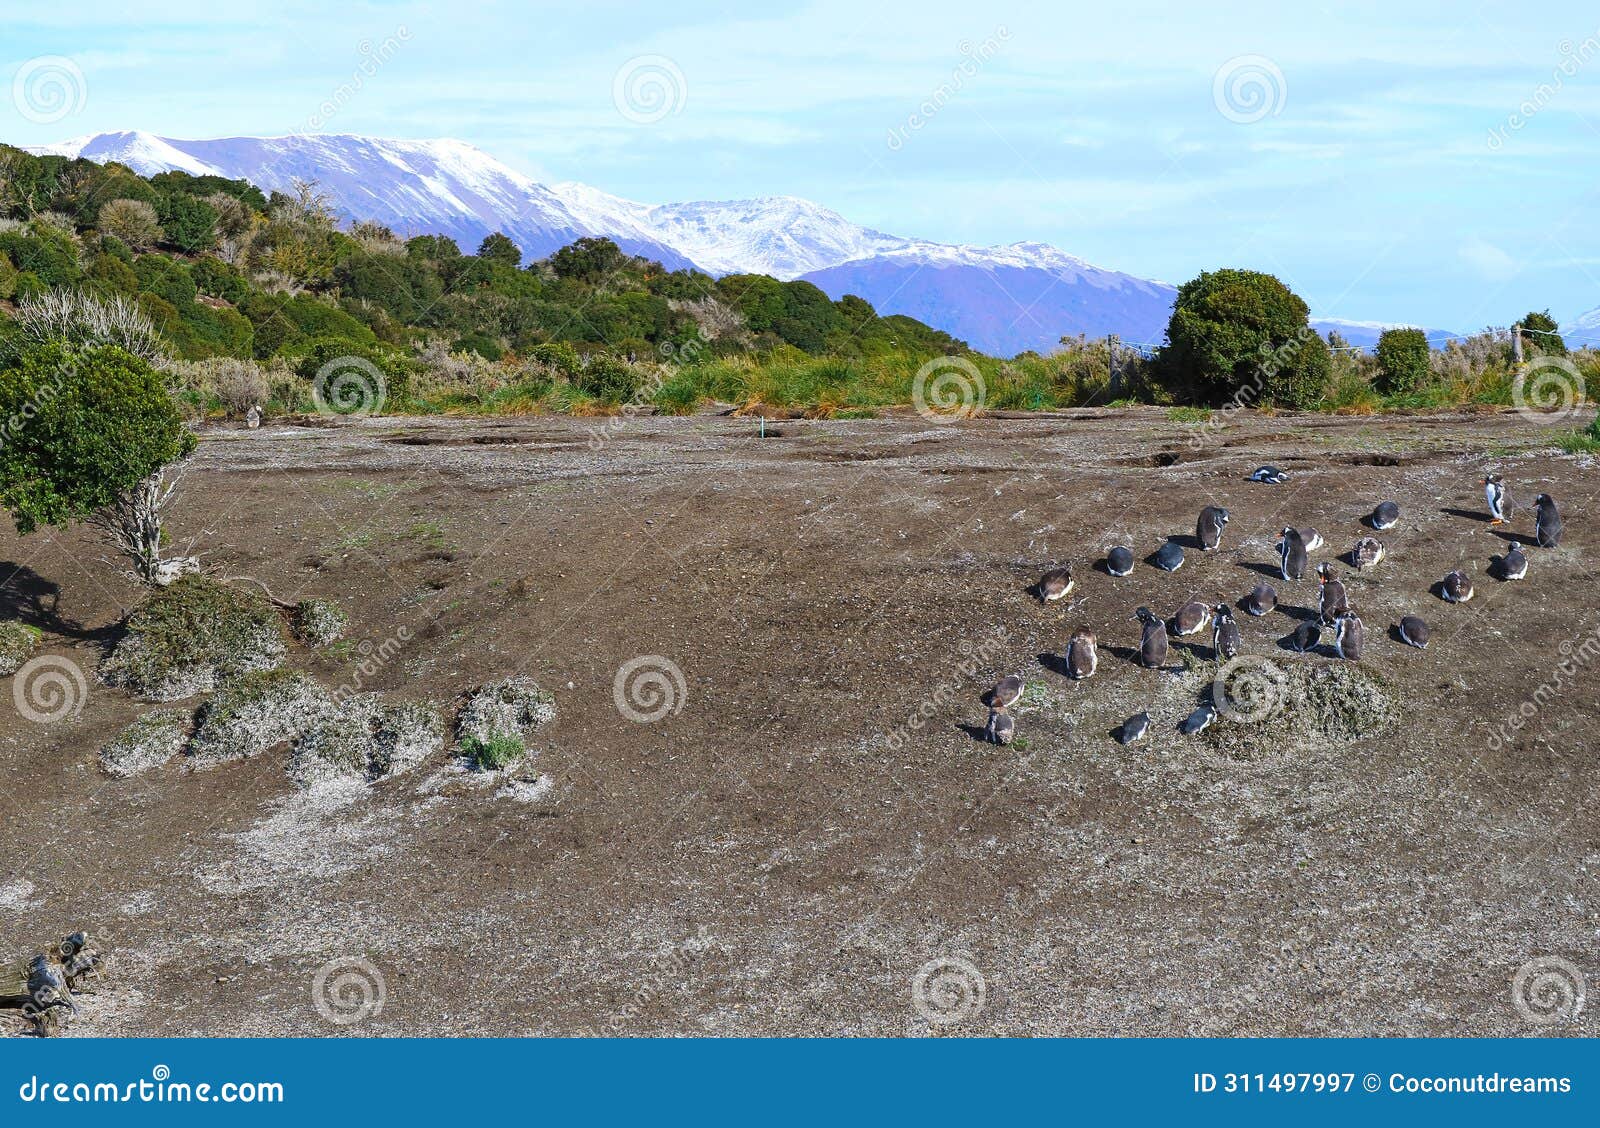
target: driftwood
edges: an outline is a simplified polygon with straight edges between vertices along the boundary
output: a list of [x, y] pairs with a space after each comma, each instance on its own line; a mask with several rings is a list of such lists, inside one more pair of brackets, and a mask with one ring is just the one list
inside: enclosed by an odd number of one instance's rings
[[52, 954], [38, 953], [18, 961], [0, 966], [0, 1008], [20, 1010], [42, 1036], [52, 1036], [61, 1032], [67, 1020], [78, 1013], [77, 993], [93, 993], [93, 983], [100, 975], [105, 963], [103, 954], [91, 946], [87, 934], [79, 931], [65, 938]]

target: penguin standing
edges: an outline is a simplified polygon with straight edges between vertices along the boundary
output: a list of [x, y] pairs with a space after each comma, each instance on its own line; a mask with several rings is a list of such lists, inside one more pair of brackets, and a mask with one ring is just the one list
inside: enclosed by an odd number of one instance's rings
[[1430, 639], [1431, 632], [1424, 620], [1416, 616], [1407, 615], [1402, 618], [1398, 626], [1401, 641], [1410, 646], [1420, 649], [1427, 649]]
[[1400, 508], [1395, 501], [1386, 501], [1379, 504], [1373, 511], [1369, 518], [1369, 524], [1374, 530], [1385, 531], [1395, 528], [1399, 523], [1401, 516]]
[[1106, 569], [1109, 574], [1116, 577], [1123, 577], [1129, 575], [1134, 569], [1134, 556], [1129, 548], [1122, 546], [1116, 546], [1109, 550], [1106, 559]]
[[1535, 501], [1536, 517], [1536, 536], [1535, 543], [1542, 548], [1554, 548], [1559, 546], [1562, 535], [1562, 521], [1554, 499], [1548, 493], [1541, 493]]
[[1316, 569], [1320, 588], [1319, 612], [1321, 622], [1325, 625], [1334, 625], [1340, 613], [1349, 610], [1348, 596], [1344, 585], [1334, 574], [1332, 563], [1325, 562]]
[[1303, 577], [1307, 562], [1307, 552], [1304, 542], [1296, 529], [1287, 526], [1282, 530], [1280, 546], [1280, 573], [1285, 581], [1299, 582]]
[[1036, 589], [1041, 599], [1046, 602], [1062, 599], [1074, 589], [1075, 582], [1071, 565], [1067, 564], [1046, 572], [1038, 582]]
[[1384, 558], [1386, 554], [1383, 545], [1374, 537], [1363, 537], [1356, 542], [1350, 553], [1350, 561], [1359, 571], [1367, 571], [1377, 566]]
[[1341, 658], [1351, 661], [1359, 661], [1362, 656], [1364, 648], [1364, 625], [1354, 611], [1345, 610], [1337, 617], [1335, 646]]
[[1440, 587], [1441, 595], [1448, 603], [1464, 603], [1470, 601], [1475, 593], [1471, 578], [1465, 571], [1457, 569], [1450, 572], [1442, 579]]
[[1002, 745], [1009, 745], [1015, 736], [1015, 719], [1002, 707], [992, 707], [990, 711], [985, 729], [985, 736], [990, 742]]
[[1070, 677], [1079, 680], [1089, 678], [1096, 672], [1098, 660], [1096, 635], [1085, 629], [1080, 629], [1070, 638], [1066, 656], [1066, 664]]
[[1524, 579], [1528, 571], [1528, 559], [1518, 541], [1512, 539], [1508, 550], [1500, 560], [1500, 578], [1505, 581], [1515, 581]]
[[1499, 525], [1505, 523], [1508, 504], [1507, 495], [1502, 476], [1498, 474], [1489, 474], [1481, 480], [1485, 490], [1486, 503], [1491, 516], [1490, 526]]
[[1213, 646], [1215, 654], [1219, 659], [1230, 660], [1238, 656], [1240, 645], [1240, 631], [1230, 609], [1224, 604], [1218, 604], [1214, 610], [1213, 621]]
[[1168, 572], [1175, 573], [1182, 567], [1185, 558], [1181, 546], [1174, 540], [1169, 538], [1155, 554], [1155, 562], [1156, 566]]
[[1244, 601], [1244, 608], [1247, 613], [1255, 617], [1263, 616], [1274, 610], [1277, 604], [1277, 592], [1270, 584], [1262, 583], [1255, 586]]
[[1137, 610], [1135, 618], [1143, 625], [1139, 653], [1140, 662], [1145, 666], [1151, 668], [1161, 667], [1167, 660], [1169, 643], [1166, 627], [1147, 607], [1141, 607]]
[[1178, 609], [1171, 620], [1171, 632], [1179, 637], [1187, 637], [1200, 633], [1211, 621], [1212, 607], [1199, 601], [1190, 601]]
[[1209, 505], [1200, 512], [1197, 522], [1196, 537], [1203, 551], [1213, 551], [1220, 547], [1223, 532], [1230, 519], [1228, 509]]

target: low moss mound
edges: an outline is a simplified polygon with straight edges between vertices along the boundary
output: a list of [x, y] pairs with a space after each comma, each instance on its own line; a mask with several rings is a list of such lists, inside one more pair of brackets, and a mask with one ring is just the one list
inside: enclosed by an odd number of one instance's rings
[[492, 761], [520, 759], [536, 731], [556, 716], [554, 697], [542, 689], [529, 677], [513, 677], [484, 685], [469, 696], [457, 718], [457, 739], [463, 751], [479, 766], [506, 766]]
[[18, 622], [10, 621], [0, 624], [0, 677], [8, 677], [14, 674], [27, 660], [40, 641], [41, 633], [37, 628]]
[[106, 773], [117, 778], [126, 778], [143, 773], [167, 763], [181, 752], [188, 739], [190, 716], [186, 709], [155, 709], [141, 716], [120, 733], [99, 752], [99, 763]]
[[409, 771], [443, 748], [444, 724], [438, 712], [422, 704], [384, 701], [380, 694], [371, 693], [354, 696], [312, 726], [296, 741], [289, 774], [302, 786], [312, 786], [319, 781], [340, 776], [360, 776], [372, 781]]
[[319, 647], [328, 645], [343, 637], [349, 625], [349, 616], [335, 603], [327, 599], [311, 598], [297, 603], [291, 622], [292, 630], [301, 641], [310, 646]]
[[155, 590], [129, 620], [126, 634], [100, 668], [100, 678], [108, 685], [123, 688], [135, 696], [154, 701], [172, 701], [215, 690], [224, 680], [248, 673], [274, 669], [282, 663], [287, 649], [278, 615], [264, 596], [217, 582], [202, 575], [188, 575], [166, 587]]
[[195, 731], [188, 750], [191, 767], [202, 769], [256, 756], [276, 746], [294, 741], [336, 712], [332, 698], [313, 678], [292, 669], [250, 672], [228, 682], [198, 711]]

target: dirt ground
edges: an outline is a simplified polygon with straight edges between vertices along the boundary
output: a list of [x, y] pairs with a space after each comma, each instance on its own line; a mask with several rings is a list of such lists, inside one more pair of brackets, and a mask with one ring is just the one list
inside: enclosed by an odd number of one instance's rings
[[[85, 1035], [828, 1035], [1471, 1035], [1600, 1033], [1596, 1006], [1541, 1026], [1513, 1004], [1514, 980], [1529, 961], [1556, 956], [1600, 982], [1599, 649], [1595, 462], [1550, 451], [1549, 431], [1512, 413], [1356, 418], [1245, 415], [1215, 431], [1136, 409], [933, 423], [915, 417], [767, 423], [718, 415], [621, 421], [401, 419], [206, 431], [172, 530], [218, 571], [264, 581], [279, 598], [330, 597], [352, 615], [351, 646], [289, 658], [319, 678], [449, 707], [472, 686], [514, 673], [530, 675], [558, 699], [531, 768], [503, 776], [465, 771], [448, 755], [394, 780], [297, 790], [284, 750], [202, 773], [172, 764], [126, 781], [99, 771], [97, 749], [148, 708], [93, 678], [138, 592], [106, 564], [87, 530], [0, 535], [1, 611], [44, 628], [43, 653], [67, 657], [87, 675], [81, 711], [49, 724], [1, 708], [0, 943], [17, 956], [82, 926], [112, 951], [112, 976], [72, 1030]], [[1361, 517], [1389, 497], [1405, 509], [1381, 566], [1348, 582], [1370, 638], [1363, 669], [1394, 706], [1394, 718], [1366, 738], [1295, 737], [1289, 713], [1183, 736], [1176, 729], [1211, 679], [1209, 638], [1152, 672], [1132, 663], [1140, 604], [1166, 617], [1188, 598], [1235, 601], [1274, 570], [1273, 536], [1285, 523], [1321, 529], [1332, 560], [1364, 533]], [[1486, 574], [1505, 541], [1487, 529], [1479, 477], [1497, 467], [1520, 504], [1545, 491], [1561, 500], [1568, 535], [1515, 585]], [[1281, 585], [1286, 607], [1261, 621], [1239, 615], [1246, 654], [1289, 668], [1341, 662], [1280, 647], [1316, 596], [1310, 581]], [[1225, 545], [1170, 576], [1142, 562], [1168, 534], [1189, 536], [1205, 503], [1232, 510]], [[1010, 671], [1028, 679], [1013, 746], [983, 743], [981, 693]], [[1101, 638], [1100, 672], [1083, 683], [1061, 677], [1055, 658], [1080, 625]], [[1064, 603], [1040, 604], [1027, 590], [1047, 565], [1076, 564], [1079, 586]], [[1455, 566], [1479, 577], [1475, 601], [1449, 606], [1429, 589]], [[1431, 649], [1407, 649], [1388, 631], [1408, 611], [1433, 625]], [[370, 1004], [345, 1025], [324, 1018], [329, 992], [365, 990]], [[1114, 543], [1133, 546], [1140, 565], [1121, 580], [1092, 567]], [[1151, 736], [1127, 748], [1109, 739], [1112, 726], [1147, 706]], [[1294, 472], [1283, 487], [1244, 480], [1263, 461]]]

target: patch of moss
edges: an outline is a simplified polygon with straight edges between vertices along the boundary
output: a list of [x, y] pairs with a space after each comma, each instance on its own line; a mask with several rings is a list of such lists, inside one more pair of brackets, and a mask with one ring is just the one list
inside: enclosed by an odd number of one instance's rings
[[481, 770], [492, 771], [502, 770], [520, 761], [528, 751], [521, 737], [512, 734], [494, 733], [486, 738], [469, 737], [462, 741], [462, 751], [475, 767]]
[[287, 653], [279, 616], [263, 596], [198, 575], [189, 575], [153, 592], [129, 620], [126, 634], [100, 668], [100, 678], [108, 685], [124, 688], [136, 696], [157, 701], [171, 701], [213, 690], [224, 680], [244, 674], [277, 668]]
[[127, 778], [147, 771], [166, 763], [179, 754], [188, 738], [190, 715], [185, 709], [154, 709], [139, 717], [99, 751], [99, 763], [106, 773], [117, 778]]
[[470, 695], [457, 718], [457, 737], [465, 751], [469, 739], [487, 743], [495, 737], [516, 737], [525, 747], [537, 730], [554, 718], [556, 711], [554, 698], [528, 677], [512, 677], [483, 686]]
[[331, 696], [313, 679], [293, 669], [251, 672], [226, 683], [197, 713], [197, 724], [188, 751], [191, 766], [200, 769], [254, 756], [274, 747], [295, 740], [331, 715], [335, 708]]
[[304, 787], [334, 776], [361, 776], [373, 781], [408, 771], [443, 748], [444, 722], [435, 709], [409, 702], [387, 702], [377, 694], [360, 694], [347, 700], [333, 712], [319, 719], [297, 740], [290, 766], [291, 776]]
[[0, 623], [0, 677], [10, 677], [26, 662], [41, 638], [41, 632], [32, 626], [14, 621]]
[[297, 638], [309, 646], [324, 647], [341, 639], [349, 626], [349, 616], [335, 603], [326, 599], [310, 598], [297, 604], [290, 624]]

